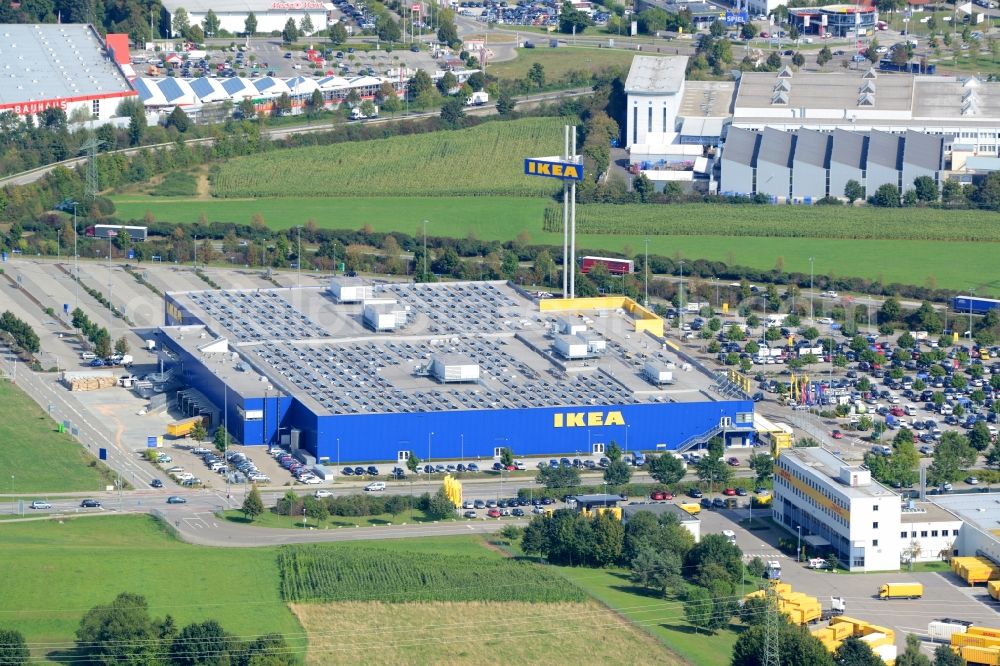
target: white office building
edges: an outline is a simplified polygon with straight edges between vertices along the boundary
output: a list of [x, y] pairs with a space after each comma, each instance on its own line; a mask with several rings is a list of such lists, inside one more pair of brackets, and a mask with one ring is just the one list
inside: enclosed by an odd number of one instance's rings
[[677, 117], [685, 87], [685, 74], [688, 56], [635, 56], [625, 84], [625, 92], [627, 96], [627, 124], [626, 146], [630, 148], [637, 146], [664, 146], [675, 142]]
[[808, 552], [833, 551], [841, 563], [852, 571], [895, 571], [911, 560], [915, 562], [940, 560], [956, 554], [964, 522], [952, 512], [934, 504], [902, 499], [898, 494], [874, 480], [868, 470], [850, 465], [828, 450], [819, 447], [784, 449], [774, 466], [774, 490], [773, 511], [775, 520], [799, 539]]
[[832, 549], [843, 564], [852, 571], [882, 571], [899, 569], [901, 553], [901, 503], [897, 494], [872, 479], [869, 471], [851, 466], [826, 449], [816, 448], [785, 449], [775, 463], [773, 512], [775, 520], [797, 536], [801, 534], [802, 543], [813, 550]]

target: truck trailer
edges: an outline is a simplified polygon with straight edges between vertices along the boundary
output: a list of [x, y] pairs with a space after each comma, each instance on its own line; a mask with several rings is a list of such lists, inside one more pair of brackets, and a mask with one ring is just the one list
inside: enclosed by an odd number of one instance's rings
[[881, 585], [879, 589], [879, 599], [915, 599], [923, 597], [923, 584], [914, 582], [908, 582], [904, 583], [889, 583]]
[[591, 269], [598, 265], [604, 265], [610, 275], [622, 275], [634, 273], [634, 264], [633, 260], [615, 258], [588, 256], [581, 257], [581, 272], [585, 274], [589, 273]]
[[994, 299], [976, 297], [965, 295], [961, 295], [953, 298], [952, 305], [953, 310], [957, 313], [984, 315], [991, 310], [1000, 308], [1000, 300]]

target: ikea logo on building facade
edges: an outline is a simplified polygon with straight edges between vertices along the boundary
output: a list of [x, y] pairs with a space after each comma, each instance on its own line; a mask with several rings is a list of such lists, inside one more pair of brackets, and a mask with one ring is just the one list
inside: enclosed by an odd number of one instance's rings
[[573, 412], [557, 413], [553, 414], [555, 428], [572, 427], [590, 427], [624, 425], [623, 414], [619, 411], [596, 411], [584, 412]]
[[558, 158], [525, 158], [524, 172], [526, 175], [541, 176], [555, 178], [562, 180], [570, 180], [583, 181], [583, 165], [578, 163], [556, 161]]

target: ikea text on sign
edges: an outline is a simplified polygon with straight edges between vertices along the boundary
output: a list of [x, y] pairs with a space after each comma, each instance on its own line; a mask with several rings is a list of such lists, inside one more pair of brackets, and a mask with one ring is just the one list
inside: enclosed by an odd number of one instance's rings
[[565, 180], [570, 180], [583, 181], [583, 165], [574, 163], [555, 161], [547, 159], [531, 158], [525, 158], [524, 174], [528, 175], [550, 177]]
[[606, 412], [598, 411], [593, 411], [589, 412], [576, 412], [554, 413], [554, 428], [573, 427], [594, 427], [603, 426], [624, 425], [624, 420], [621, 411], [610, 411]]

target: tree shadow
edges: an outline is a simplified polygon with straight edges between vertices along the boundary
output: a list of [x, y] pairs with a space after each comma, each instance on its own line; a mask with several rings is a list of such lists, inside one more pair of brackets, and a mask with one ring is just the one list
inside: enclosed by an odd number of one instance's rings
[[658, 590], [651, 588], [647, 588], [636, 585], [613, 585], [609, 588], [619, 591], [639, 596], [660, 599], [664, 598], [662, 593]]
[[700, 630], [690, 625], [684, 624], [671, 624], [666, 623], [659, 625], [663, 628], [669, 630], [692, 635], [699, 634], [708, 637], [712, 635], [708, 633]]
[[225, 515], [225, 520], [229, 522], [240, 524], [251, 524], [254, 522], [245, 516], [241, 515]]
[[86, 653], [75, 647], [70, 649], [58, 650], [53, 650], [45, 654], [46, 659], [52, 662], [62, 664], [71, 664], [88, 663]]

